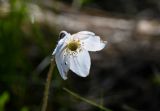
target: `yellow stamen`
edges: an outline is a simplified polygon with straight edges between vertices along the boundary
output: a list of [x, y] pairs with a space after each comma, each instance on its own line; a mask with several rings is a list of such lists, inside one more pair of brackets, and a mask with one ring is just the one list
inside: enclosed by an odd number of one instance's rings
[[72, 51], [76, 51], [80, 46], [80, 45], [79, 41], [72, 40], [74, 41], [70, 41], [67, 46], [69, 50], [70, 49]]

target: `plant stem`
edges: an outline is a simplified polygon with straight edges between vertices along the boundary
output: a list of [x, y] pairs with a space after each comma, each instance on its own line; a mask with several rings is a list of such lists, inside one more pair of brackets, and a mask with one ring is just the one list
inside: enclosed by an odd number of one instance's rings
[[63, 90], [64, 90], [73, 96], [83, 101], [85, 101], [85, 102], [90, 104], [101, 109], [105, 111], [113, 111], [103, 106], [92, 101], [82, 97], [75, 93], [66, 88], [63, 88]]
[[42, 107], [41, 111], [46, 111], [48, 102], [48, 98], [50, 85], [53, 71], [55, 64], [55, 62], [53, 58], [52, 57], [50, 66], [47, 76], [47, 80], [46, 81], [44, 93], [43, 100]]

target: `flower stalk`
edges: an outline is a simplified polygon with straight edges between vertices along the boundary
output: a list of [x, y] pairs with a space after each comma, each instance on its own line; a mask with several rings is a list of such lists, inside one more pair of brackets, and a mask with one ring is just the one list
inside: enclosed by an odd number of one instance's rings
[[47, 76], [45, 87], [43, 99], [42, 107], [41, 111], [46, 111], [48, 102], [48, 98], [50, 85], [52, 76], [53, 70], [55, 66], [55, 63], [54, 58], [51, 58], [51, 61], [49, 69]]

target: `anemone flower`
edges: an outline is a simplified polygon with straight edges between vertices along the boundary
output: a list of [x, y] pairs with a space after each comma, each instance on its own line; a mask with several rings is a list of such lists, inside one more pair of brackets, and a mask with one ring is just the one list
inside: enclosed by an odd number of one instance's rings
[[58, 70], [59, 70], [61, 76], [65, 81], [67, 78], [67, 73], [69, 70], [69, 69], [79, 76], [84, 77], [88, 76], [89, 74], [91, 63], [91, 61], [90, 56], [88, 51], [98, 51], [102, 50], [105, 46], [106, 45], [106, 41], [102, 41], [99, 36], [96, 36], [93, 32], [85, 31], [81, 31], [77, 33], [70, 35], [72, 34], [65, 32], [67, 31], [61, 31], [60, 34], [60, 39], [52, 55], [54, 55]]

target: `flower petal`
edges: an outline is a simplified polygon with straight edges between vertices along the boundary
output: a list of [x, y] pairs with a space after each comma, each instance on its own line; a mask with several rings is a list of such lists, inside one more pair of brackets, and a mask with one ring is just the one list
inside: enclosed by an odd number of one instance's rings
[[66, 34], [64, 37], [59, 40], [57, 45], [52, 54], [53, 55], [54, 55], [64, 48], [66, 45], [66, 41], [72, 36], [70, 34], [64, 31], [63, 31], [60, 33], [64, 32], [64, 34]]
[[89, 38], [84, 40], [82, 40], [83, 46], [81, 47], [85, 47], [83, 48], [89, 51], [98, 51], [102, 50], [105, 46], [107, 42], [105, 41], [100, 40], [100, 37], [98, 36], [89, 36]]
[[72, 35], [72, 37], [76, 39], [76, 38], [82, 40], [88, 39], [90, 36], [94, 36], [96, 35], [92, 32], [86, 31], [81, 31], [77, 33]]
[[82, 50], [76, 55], [78, 56], [73, 55], [70, 55], [70, 60], [69, 58], [70, 63], [70, 66], [69, 66], [71, 70], [77, 74], [78, 75], [82, 77], [84, 77], [88, 76], [90, 68], [91, 62], [90, 57], [88, 51], [84, 50]]
[[67, 79], [67, 73], [69, 69], [69, 67], [66, 63], [67, 58], [65, 56], [65, 51], [66, 45], [67, 45], [65, 41], [67, 40], [67, 36], [63, 37], [65, 38], [59, 40], [58, 44], [54, 51], [52, 55], [55, 55], [55, 59], [57, 66], [57, 67], [62, 78], [65, 80]]
[[65, 56], [64, 50], [62, 53], [57, 53], [55, 54], [55, 58], [57, 66], [57, 67], [62, 78], [65, 80], [67, 79], [67, 73], [69, 70], [69, 64], [67, 64], [68, 59], [67, 56]]
[[95, 35], [95, 33], [88, 31], [81, 31], [76, 34], [78, 34], [91, 35]]
[[86, 31], [83, 31], [79, 32], [75, 34], [71, 35], [75, 38], [76, 40], [76, 38], [80, 40], [83, 45], [82, 47], [87, 50], [90, 51], [97, 51], [101, 50], [105, 47], [106, 43], [107, 42], [102, 41], [99, 36], [97, 36], [92, 32]]

